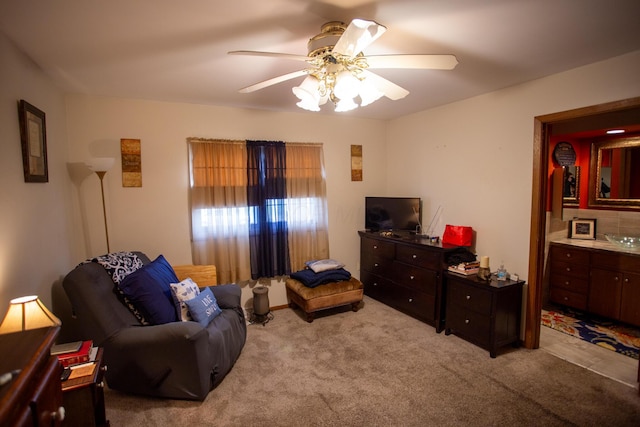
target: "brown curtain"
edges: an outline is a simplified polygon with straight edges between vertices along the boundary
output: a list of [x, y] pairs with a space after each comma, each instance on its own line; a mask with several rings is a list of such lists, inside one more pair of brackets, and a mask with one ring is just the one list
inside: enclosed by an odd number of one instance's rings
[[233, 283], [251, 278], [249, 252], [249, 241], [247, 213], [247, 183], [246, 166], [247, 162], [246, 145], [244, 141], [206, 140], [192, 138], [188, 140], [191, 179], [190, 186], [190, 198], [192, 241], [192, 255], [194, 264], [215, 264], [219, 283]]
[[324, 160], [323, 155], [323, 149], [321, 144], [306, 144], [286, 143], [286, 175], [287, 195], [289, 204], [288, 215], [288, 233], [291, 267], [291, 271], [297, 271], [304, 268], [304, 263], [309, 260], [329, 258], [328, 225]]

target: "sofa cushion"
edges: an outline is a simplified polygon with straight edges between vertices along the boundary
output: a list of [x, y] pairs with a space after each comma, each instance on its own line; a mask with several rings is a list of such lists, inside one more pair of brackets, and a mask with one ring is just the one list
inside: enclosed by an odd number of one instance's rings
[[185, 302], [194, 320], [201, 324], [203, 327], [207, 327], [210, 322], [216, 317], [222, 313], [222, 311], [218, 305], [215, 297], [211, 289], [207, 287], [201, 291], [199, 295], [192, 299]]
[[170, 284], [179, 282], [172, 268], [162, 254], [153, 261], [125, 277], [118, 286], [126, 298], [139, 310], [143, 313], [145, 318], [152, 324], [162, 324], [177, 321], [178, 317], [171, 293]]
[[171, 283], [170, 286], [175, 307], [180, 316], [179, 320], [186, 321], [193, 320], [188, 307], [185, 302], [194, 298], [201, 293], [197, 285], [191, 278], [187, 278], [179, 283]]

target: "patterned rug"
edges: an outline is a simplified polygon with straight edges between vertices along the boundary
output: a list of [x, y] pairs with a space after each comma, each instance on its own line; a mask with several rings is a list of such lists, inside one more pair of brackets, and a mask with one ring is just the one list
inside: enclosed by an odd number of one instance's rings
[[581, 339], [635, 359], [639, 359], [640, 341], [640, 330], [633, 328], [614, 324], [610, 322], [575, 318], [581, 314], [571, 313], [574, 317], [558, 311], [542, 310], [542, 325]]

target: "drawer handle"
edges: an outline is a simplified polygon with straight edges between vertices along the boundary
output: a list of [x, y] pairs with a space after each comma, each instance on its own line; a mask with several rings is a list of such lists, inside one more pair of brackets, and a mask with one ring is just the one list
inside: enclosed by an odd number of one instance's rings
[[101, 381], [95, 385], [100, 388], [104, 388], [105, 384], [104, 385], [104, 381]]
[[566, 271], [569, 272], [571, 271], [571, 268], [570, 267], [566, 267]]
[[378, 267], [380, 265], [378, 263], [374, 263], [374, 267]]
[[469, 319], [465, 319], [465, 324], [469, 324], [470, 323]]
[[466, 295], [466, 299], [469, 300], [470, 300], [470, 295]]
[[566, 254], [567, 258], [571, 258], [571, 253], [568, 253]]
[[625, 283], [628, 283], [629, 281], [628, 277], [627, 279], [626, 277], [624, 280]]
[[410, 276], [410, 280], [414, 280], [415, 277], [412, 275]]
[[617, 281], [619, 281], [619, 277], [617, 276], [615, 276], [614, 280]]
[[413, 298], [409, 298], [408, 301], [408, 302], [412, 303], [413, 302]]
[[563, 299], [566, 301], [570, 300], [569, 299], [569, 298], [565, 296]]
[[414, 253], [412, 256], [413, 259], [416, 259], [417, 257], [416, 253], [415, 255]]
[[565, 285], [569, 285], [570, 282], [569, 281], [565, 281]]
[[66, 411], [64, 407], [60, 406], [56, 411], [51, 412], [50, 417], [51, 415], [52, 420], [57, 421], [64, 421], [66, 415]]
[[373, 286], [377, 286], [378, 285], [376, 281], [375, 283], [374, 281]]
[[378, 249], [378, 247], [379, 246], [375, 245], [374, 244], [373, 249]]

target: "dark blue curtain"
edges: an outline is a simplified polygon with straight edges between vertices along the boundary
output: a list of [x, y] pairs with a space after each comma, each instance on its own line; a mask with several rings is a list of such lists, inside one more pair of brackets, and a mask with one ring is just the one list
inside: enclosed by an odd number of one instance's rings
[[286, 196], [286, 154], [284, 142], [264, 141], [247, 141], [247, 168], [248, 180], [247, 191], [249, 210], [249, 229], [251, 272], [252, 279], [281, 276], [290, 274], [290, 264], [287, 235]]

